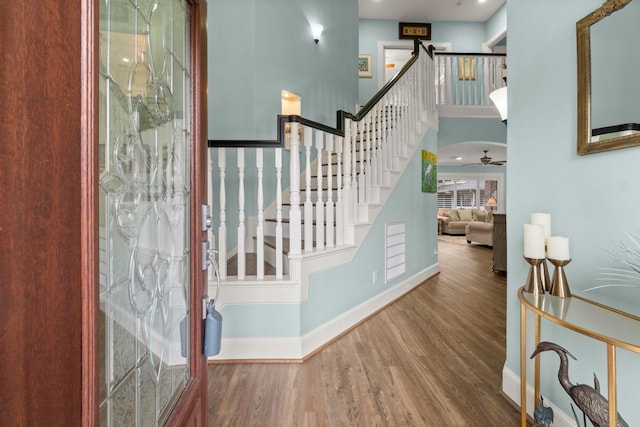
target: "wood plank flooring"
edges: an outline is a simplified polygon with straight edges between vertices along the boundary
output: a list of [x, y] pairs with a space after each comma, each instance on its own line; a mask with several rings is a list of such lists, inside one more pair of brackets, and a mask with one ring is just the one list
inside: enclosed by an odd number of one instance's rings
[[460, 243], [438, 242], [441, 273], [426, 281], [414, 290], [358, 326], [302, 363], [211, 364], [208, 368], [209, 426], [518, 426], [520, 412], [500, 394], [501, 372], [505, 358], [505, 300], [506, 278], [491, 272], [492, 251], [486, 247], [466, 244], [463, 237]]

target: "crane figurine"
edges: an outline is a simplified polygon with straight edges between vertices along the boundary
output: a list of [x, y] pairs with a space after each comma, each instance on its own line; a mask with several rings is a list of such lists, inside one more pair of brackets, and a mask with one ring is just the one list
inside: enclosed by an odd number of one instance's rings
[[[533, 358], [541, 352], [550, 350], [554, 351], [559, 355], [560, 361], [560, 366], [558, 372], [558, 378], [562, 387], [570, 396], [575, 403], [584, 414], [592, 423], [594, 427], [607, 427], [609, 423], [608, 400], [598, 392], [600, 391], [585, 384], [572, 384], [569, 379], [568, 374], [568, 355], [575, 359], [566, 349], [554, 343], [544, 341], [539, 343], [537, 347], [530, 357]], [[618, 413], [616, 427], [629, 427]], [[596, 386], [599, 390], [597, 379], [596, 381]]]

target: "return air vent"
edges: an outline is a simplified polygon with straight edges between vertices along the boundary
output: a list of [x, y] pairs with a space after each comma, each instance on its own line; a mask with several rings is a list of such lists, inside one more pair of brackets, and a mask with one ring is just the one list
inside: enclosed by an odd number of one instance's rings
[[405, 274], [405, 251], [406, 247], [405, 243], [406, 239], [405, 232], [405, 222], [386, 223], [385, 240], [385, 269], [386, 273], [385, 278], [385, 283], [387, 283], [395, 278]]

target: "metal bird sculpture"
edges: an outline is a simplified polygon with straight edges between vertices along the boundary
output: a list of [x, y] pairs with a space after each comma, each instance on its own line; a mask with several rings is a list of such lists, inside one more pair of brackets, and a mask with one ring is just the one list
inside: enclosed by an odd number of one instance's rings
[[549, 407], [544, 406], [544, 401], [542, 396], [540, 396], [540, 400], [539, 404], [535, 407], [534, 414], [534, 418], [536, 422], [537, 427], [550, 427], [554, 420], [554, 416], [553, 409]]
[[[575, 403], [591, 421], [594, 427], [607, 427], [609, 423], [608, 401], [597, 390], [590, 386], [583, 384], [572, 384], [569, 379], [568, 374], [568, 355], [574, 358], [566, 349], [554, 343], [548, 342], [540, 342], [531, 356], [532, 359], [541, 352], [551, 350], [556, 352], [560, 358], [560, 365], [558, 373], [558, 378], [563, 388], [570, 396]], [[618, 414], [616, 427], [628, 427], [628, 424]]]

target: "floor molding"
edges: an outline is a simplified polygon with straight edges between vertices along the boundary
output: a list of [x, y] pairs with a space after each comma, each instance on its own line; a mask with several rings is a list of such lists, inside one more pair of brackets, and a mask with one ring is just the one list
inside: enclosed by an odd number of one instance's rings
[[[505, 365], [502, 372], [502, 392], [518, 406], [520, 405], [520, 375], [515, 373]], [[576, 427], [576, 423], [573, 417], [568, 415], [560, 409], [551, 401], [547, 397], [543, 396], [545, 406], [549, 406], [553, 409], [554, 417], [553, 427]], [[534, 402], [534, 387], [528, 383], [526, 387], [527, 413], [530, 417], [533, 417]]]
[[252, 338], [223, 338], [219, 355], [209, 358], [209, 363], [252, 362], [285, 362], [300, 361], [324, 347], [399, 298], [406, 294], [429, 278], [439, 273], [439, 263], [430, 266], [395, 286], [386, 290], [300, 337]]

